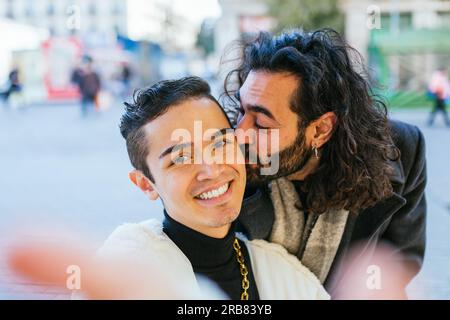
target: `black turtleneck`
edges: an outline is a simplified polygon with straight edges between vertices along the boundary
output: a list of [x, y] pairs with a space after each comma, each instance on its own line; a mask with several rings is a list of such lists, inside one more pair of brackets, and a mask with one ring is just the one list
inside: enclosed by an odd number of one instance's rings
[[[181, 250], [191, 262], [194, 272], [205, 276], [209, 278], [217, 284], [232, 300], [239, 300], [243, 291], [242, 286], [242, 277], [239, 264], [236, 258], [236, 253], [233, 247], [233, 243], [235, 236], [235, 224], [234, 222], [227, 235], [221, 239], [213, 238], [200, 233], [181, 224], [170, 217], [164, 209], [165, 218], [163, 224], [163, 230], [169, 237]], [[250, 284], [248, 291], [250, 300], [258, 300], [259, 296], [251, 265], [248, 251], [245, 244], [239, 240], [241, 250], [245, 260], [245, 264], [249, 272], [248, 277]]]

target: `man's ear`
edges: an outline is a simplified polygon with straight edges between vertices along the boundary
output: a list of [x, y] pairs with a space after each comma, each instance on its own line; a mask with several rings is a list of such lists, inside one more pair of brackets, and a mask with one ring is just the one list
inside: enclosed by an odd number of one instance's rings
[[153, 182], [144, 175], [142, 171], [138, 170], [133, 170], [129, 173], [129, 177], [133, 184], [134, 184], [146, 194], [149, 199], [154, 200], [158, 199], [159, 195], [155, 187]]
[[321, 117], [314, 121], [314, 133], [313, 142], [317, 148], [321, 148], [331, 137], [334, 131], [337, 120], [337, 118], [334, 112], [327, 112], [321, 116]]

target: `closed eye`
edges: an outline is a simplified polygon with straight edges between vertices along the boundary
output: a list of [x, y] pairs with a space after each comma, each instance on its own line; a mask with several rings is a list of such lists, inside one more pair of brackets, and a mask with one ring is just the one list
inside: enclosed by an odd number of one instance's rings
[[269, 127], [266, 127], [262, 126], [255, 122], [255, 127], [258, 129], [269, 129]]

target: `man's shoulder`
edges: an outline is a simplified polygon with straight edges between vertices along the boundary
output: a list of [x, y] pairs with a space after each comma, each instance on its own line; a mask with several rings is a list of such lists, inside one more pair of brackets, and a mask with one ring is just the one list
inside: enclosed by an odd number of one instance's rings
[[415, 147], [419, 142], [422, 136], [422, 134], [420, 130], [417, 126], [403, 122], [398, 120], [390, 119], [389, 124], [391, 130], [391, 134], [394, 142], [398, 147], [404, 149], [410, 147]]
[[406, 176], [408, 175], [413, 167], [422, 167], [425, 162], [425, 142], [424, 137], [420, 129], [416, 126], [397, 120], [390, 120], [389, 125], [391, 130], [391, 134], [393, 142], [400, 152], [400, 160]]
[[145, 239], [150, 238], [159, 238], [163, 236], [162, 227], [162, 221], [155, 219], [151, 219], [137, 223], [125, 223], [117, 227], [111, 234], [107, 239], [117, 239], [115, 238], [124, 239], [138, 239], [144, 237]]
[[114, 253], [148, 251], [150, 250], [155, 251], [165, 247], [170, 244], [170, 239], [164, 234], [161, 221], [156, 219], [152, 219], [137, 223], [125, 223], [116, 228], [108, 237], [101, 248], [99, 249], [99, 253]]

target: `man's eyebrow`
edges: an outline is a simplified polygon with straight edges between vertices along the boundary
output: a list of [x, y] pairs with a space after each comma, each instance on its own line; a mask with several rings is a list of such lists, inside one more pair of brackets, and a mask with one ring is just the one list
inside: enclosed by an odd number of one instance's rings
[[266, 108], [260, 105], [250, 105], [249, 107], [248, 105], [248, 110], [249, 110], [256, 113], [261, 113], [265, 115], [275, 121], [277, 121], [272, 113]]
[[193, 145], [193, 143], [191, 142], [185, 142], [187, 143], [177, 144], [172, 146], [163, 151], [159, 157], [159, 159], [163, 158], [164, 157], [169, 154], [170, 154], [175, 151], [177, 151], [181, 149], [184, 149], [185, 147]]

